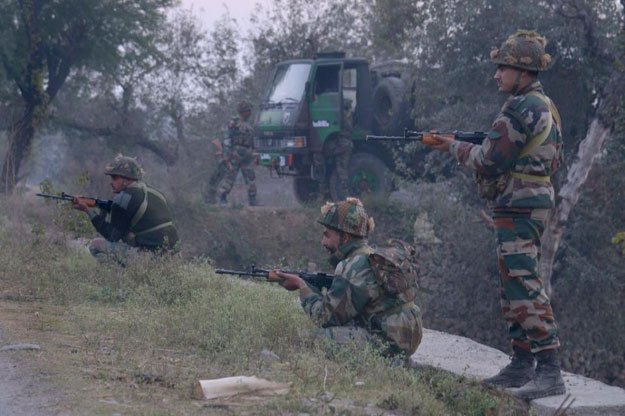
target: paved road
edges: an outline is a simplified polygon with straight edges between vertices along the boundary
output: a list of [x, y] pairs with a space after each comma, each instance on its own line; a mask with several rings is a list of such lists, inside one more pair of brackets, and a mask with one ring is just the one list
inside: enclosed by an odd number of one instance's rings
[[[425, 329], [422, 343], [411, 358], [415, 366], [425, 366], [439, 368], [460, 375], [481, 380], [496, 373], [510, 361], [507, 355], [503, 352], [476, 342], [470, 339], [433, 330]], [[625, 390], [615, 386], [609, 386], [598, 381], [574, 374], [563, 372], [563, 376], [570, 399], [575, 399], [566, 414], [573, 416], [625, 416]], [[537, 416], [553, 416], [568, 396], [560, 395], [535, 400], [531, 402], [531, 407]]]

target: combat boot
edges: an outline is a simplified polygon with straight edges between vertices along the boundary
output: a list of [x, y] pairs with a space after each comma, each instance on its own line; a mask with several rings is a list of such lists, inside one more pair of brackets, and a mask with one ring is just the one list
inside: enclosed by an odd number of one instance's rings
[[220, 197], [220, 204], [222, 207], [226, 207], [228, 205], [227, 196], [226, 194], [222, 194]]
[[508, 388], [509, 387], [521, 387], [533, 379], [535, 373], [534, 366], [534, 356], [531, 352], [523, 350], [517, 347], [513, 347], [513, 355], [511, 358], [511, 362], [496, 375], [492, 377], [482, 380], [482, 384], [487, 386]]
[[547, 350], [539, 352], [535, 355], [537, 360], [537, 366], [534, 378], [523, 386], [517, 389], [511, 389], [510, 392], [515, 397], [526, 400], [531, 400], [551, 396], [564, 394], [566, 391], [565, 385], [563, 380], [556, 350]]

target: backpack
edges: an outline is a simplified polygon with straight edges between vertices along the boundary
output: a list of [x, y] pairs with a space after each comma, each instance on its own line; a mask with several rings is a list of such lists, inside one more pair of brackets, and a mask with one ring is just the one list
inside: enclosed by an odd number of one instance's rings
[[384, 247], [376, 247], [369, 255], [369, 259], [371, 267], [376, 278], [386, 292], [390, 295], [395, 296], [406, 302], [411, 302], [416, 298], [418, 289], [418, 274], [417, 270], [418, 266], [416, 259], [416, 251], [410, 244], [398, 239], [389, 239]]

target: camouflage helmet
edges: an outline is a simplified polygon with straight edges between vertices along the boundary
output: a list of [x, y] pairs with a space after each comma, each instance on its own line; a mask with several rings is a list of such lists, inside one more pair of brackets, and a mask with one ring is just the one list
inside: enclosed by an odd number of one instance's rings
[[366, 237], [374, 228], [375, 224], [372, 218], [367, 215], [361, 201], [356, 198], [347, 198], [346, 200], [336, 203], [326, 203], [321, 209], [321, 216], [318, 221], [321, 224], [332, 229], [345, 232], [358, 237]]
[[252, 106], [248, 101], [244, 100], [237, 105], [237, 111], [238, 113], [251, 112], [252, 108]]
[[134, 180], [140, 180], [143, 175], [143, 171], [136, 159], [118, 154], [110, 163], [105, 166], [105, 175], [118, 176]]
[[551, 61], [551, 56], [545, 52], [546, 39], [538, 34], [536, 31], [519, 30], [512, 35], [498, 48], [493, 49], [490, 54], [491, 61], [498, 65], [503, 65], [529, 71], [538, 72], [547, 70]]

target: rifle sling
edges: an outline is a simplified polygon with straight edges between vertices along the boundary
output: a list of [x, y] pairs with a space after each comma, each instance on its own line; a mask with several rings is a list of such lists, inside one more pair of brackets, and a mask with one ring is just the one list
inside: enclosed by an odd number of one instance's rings
[[[148, 203], [148, 192], [154, 195], [165, 202], [164, 197], [150, 188], [149, 188], [143, 183], [139, 183], [138, 185], [144, 192], [144, 198], [139, 208], [131, 220], [130, 225], [131, 229], [135, 227], [143, 217], [147, 209]], [[157, 227], [163, 228], [165, 226], [170, 225], [171, 221], [167, 223], [161, 224], [163, 227], [159, 226], [153, 227], [147, 230], [135, 233], [135, 235], [139, 235], [145, 233], [149, 231], [153, 231]]]
[[[545, 95], [537, 91], [531, 91], [528, 95], [534, 96], [541, 100], [548, 107], [550, 115], [547, 122], [547, 125], [541, 133], [532, 137], [530, 141], [522, 149], [518, 157], [520, 159], [530, 154], [545, 142], [551, 131], [554, 120], [558, 128], [561, 122], [560, 116], [552, 101]], [[541, 182], [550, 183], [550, 176], [539, 175], [535, 175], [517, 172], [510, 172], [510, 175], [514, 178], [526, 181]]]
[[152, 232], [166, 227], [173, 225], [173, 221], [169, 221], [161, 224], [139, 232], [134, 233], [134, 237], [138, 236]]

